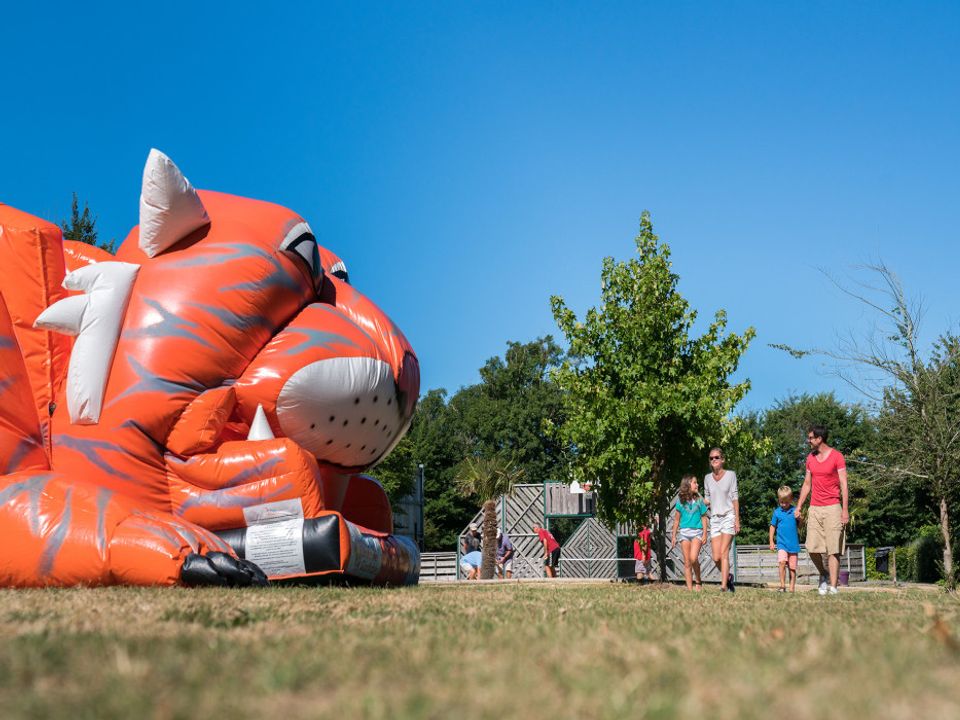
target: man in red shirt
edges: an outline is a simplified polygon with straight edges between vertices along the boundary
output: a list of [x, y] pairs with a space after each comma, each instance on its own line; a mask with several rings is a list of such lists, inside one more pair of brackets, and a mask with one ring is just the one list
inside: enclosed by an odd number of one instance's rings
[[548, 577], [552, 578], [556, 578], [556, 569], [559, 563], [560, 553], [560, 546], [552, 534], [547, 530], [538, 525], [534, 525], [533, 529], [542, 543], [544, 548], [544, 564]]
[[[800, 519], [804, 501], [810, 494], [810, 510], [807, 522], [806, 547], [814, 564], [820, 572], [819, 595], [836, 594], [840, 567], [840, 557], [844, 551], [844, 530], [849, 520], [848, 507], [848, 489], [845, 459], [839, 451], [827, 445], [827, 430], [823, 426], [813, 425], [808, 430], [807, 437], [811, 450], [806, 460], [806, 474], [794, 515]], [[827, 555], [827, 566], [824, 565], [824, 555]]]

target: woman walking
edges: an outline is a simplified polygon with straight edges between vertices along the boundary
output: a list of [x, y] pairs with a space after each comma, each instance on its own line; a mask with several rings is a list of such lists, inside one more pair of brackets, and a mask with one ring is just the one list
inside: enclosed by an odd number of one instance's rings
[[710, 509], [710, 531], [713, 559], [721, 574], [721, 592], [734, 591], [733, 577], [730, 571], [729, 555], [734, 536], [740, 532], [740, 515], [738, 497], [737, 478], [735, 472], [724, 468], [724, 455], [720, 448], [715, 447], [710, 450], [709, 459], [711, 472], [704, 477], [704, 493]]

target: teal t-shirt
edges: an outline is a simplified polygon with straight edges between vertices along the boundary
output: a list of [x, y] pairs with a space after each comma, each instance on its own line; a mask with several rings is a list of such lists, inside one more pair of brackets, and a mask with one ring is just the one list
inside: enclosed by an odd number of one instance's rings
[[702, 516], [708, 514], [708, 510], [703, 500], [698, 498], [682, 504], [679, 499], [675, 505], [675, 510], [680, 513], [680, 529], [702, 529]]

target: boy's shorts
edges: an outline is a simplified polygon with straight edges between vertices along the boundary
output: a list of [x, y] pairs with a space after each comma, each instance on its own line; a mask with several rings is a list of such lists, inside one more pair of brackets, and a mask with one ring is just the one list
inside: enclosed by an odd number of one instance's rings
[[798, 561], [798, 553], [793, 553], [783, 549], [778, 549], [778, 563], [788, 563], [789, 569], [796, 570]]
[[640, 559], [635, 559], [635, 575], [647, 575], [651, 573], [650, 564]]
[[809, 553], [836, 555], [843, 555], [845, 547], [845, 529], [841, 521], [841, 504], [835, 504], [827, 506], [810, 506], [808, 515], [805, 546]]

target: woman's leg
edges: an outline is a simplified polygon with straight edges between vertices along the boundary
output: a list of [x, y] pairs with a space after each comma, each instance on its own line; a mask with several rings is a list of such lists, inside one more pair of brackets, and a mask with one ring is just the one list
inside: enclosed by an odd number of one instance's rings
[[726, 584], [727, 580], [730, 575], [730, 563], [729, 556], [734, 536], [727, 534], [721, 534], [720, 537], [721, 542], [722, 564], [721, 570], [724, 584]]
[[692, 568], [689, 555], [691, 543], [691, 541], [685, 540], [681, 540], [681, 548], [684, 561], [684, 574], [686, 586], [688, 590], [692, 590]]
[[725, 536], [723, 534], [711, 537], [711, 542], [712, 558], [714, 563], [721, 571], [721, 590], [725, 590], [727, 585], [727, 575], [726, 568], [728, 561], [724, 559], [723, 551], [723, 539]]

